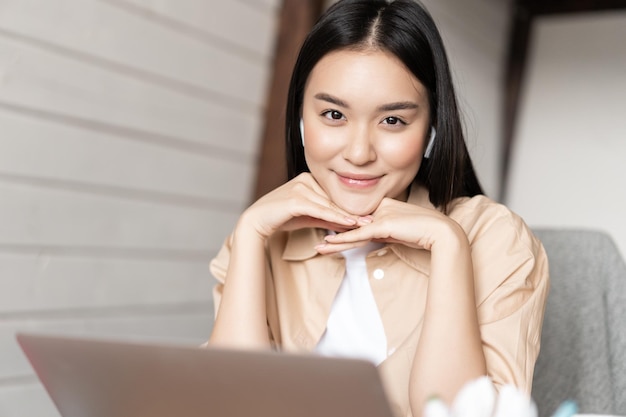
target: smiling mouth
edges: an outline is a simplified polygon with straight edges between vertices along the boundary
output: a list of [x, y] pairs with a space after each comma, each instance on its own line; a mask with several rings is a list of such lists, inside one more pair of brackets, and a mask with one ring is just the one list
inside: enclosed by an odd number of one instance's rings
[[341, 183], [348, 186], [352, 188], [365, 188], [373, 186], [377, 184], [382, 177], [383, 176], [371, 176], [352, 174], [336, 173]]

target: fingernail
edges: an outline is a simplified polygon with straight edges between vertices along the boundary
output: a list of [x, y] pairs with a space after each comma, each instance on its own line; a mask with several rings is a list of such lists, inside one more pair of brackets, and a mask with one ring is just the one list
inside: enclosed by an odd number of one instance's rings
[[372, 223], [373, 219], [372, 217], [368, 215], [368, 216], [359, 217], [359, 222], [368, 224], [371, 223]]
[[353, 218], [346, 216], [345, 219], [347, 223], [348, 221], [348, 223], [353, 225], [357, 223], [357, 222], [358, 221]]
[[319, 250], [322, 249], [327, 246], [327, 243], [325, 242], [318, 244], [314, 247], [315, 250]]

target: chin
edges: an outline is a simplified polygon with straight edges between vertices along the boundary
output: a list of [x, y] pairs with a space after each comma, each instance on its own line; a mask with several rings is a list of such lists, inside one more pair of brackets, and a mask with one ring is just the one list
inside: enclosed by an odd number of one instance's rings
[[349, 200], [351, 201], [345, 201], [345, 199], [341, 199], [335, 202], [338, 206], [347, 212], [353, 215], [360, 216], [366, 216], [372, 214], [377, 208], [381, 201], [373, 201], [369, 199], [366, 201], [359, 201], [359, 199]]

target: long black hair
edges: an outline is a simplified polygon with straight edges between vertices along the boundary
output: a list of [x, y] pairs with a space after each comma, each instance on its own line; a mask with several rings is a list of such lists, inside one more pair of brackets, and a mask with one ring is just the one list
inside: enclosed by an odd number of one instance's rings
[[309, 170], [306, 163], [299, 129], [305, 85], [314, 66], [328, 53], [338, 50], [381, 50], [390, 52], [400, 59], [427, 90], [431, 109], [431, 124], [437, 132], [430, 158], [424, 158], [415, 179], [425, 185], [429, 191], [430, 201], [445, 212], [452, 199], [463, 196], [472, 196], [483, 193], [472, 164], [466, 145], [455, 93], [443, 42], [432, 18], [423, 6], [414, 0], [340, 0], [328, 9], [317, 22], [303, 43], [293, 71], [288, 94], [286, 121], [286, 151], [289, 179]]

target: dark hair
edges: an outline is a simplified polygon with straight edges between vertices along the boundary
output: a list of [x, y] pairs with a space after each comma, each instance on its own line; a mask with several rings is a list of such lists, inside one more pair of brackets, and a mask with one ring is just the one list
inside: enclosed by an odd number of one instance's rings
[[422, 182], [429, 191], [430, 201], [445, 212], [451, 200], [463, 196], [472, 196], [483, 193], [468, 153], [444, 45], [433, 19], [423, 6], [414, 0], [340, 0], [328, 9], [317, 22], [303, 43], [293, 71], [288, 94], [286, 121], [286, 151], [289, 179], [309, 170], [305, 160], [299, 129], [305, 85], [311, 72], [320, 59], [330, 52], [343, 49], [350, 50], [379, 49], [396, 55], [424, 86], [428, 92], [431, 111], [431, 124], [435, 127], [437, 134], [430, 158], [423, 160], [414, 181]]

